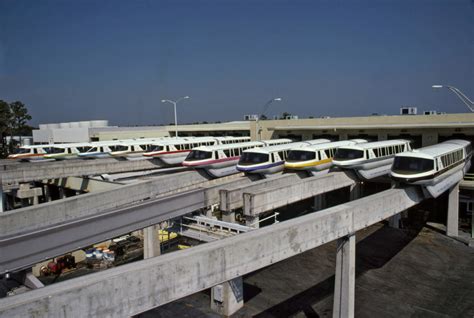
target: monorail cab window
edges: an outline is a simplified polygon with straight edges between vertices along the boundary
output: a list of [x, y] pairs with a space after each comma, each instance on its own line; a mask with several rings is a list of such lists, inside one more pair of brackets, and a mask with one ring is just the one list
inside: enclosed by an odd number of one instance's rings
[[400, 174], [413, 174], [422, 173], [430, 171], [434, 169], [434, 160], [432, 159], [417, 158], [413, 157], [407, 157], [399, 156], [395, 158], [392, 167], [392, 172]]
[[364, 158], [364, 151], [362, 150], [354, 149], [338, 148], [334, 156], [334, 160], [339, 161], [350, 160]]
[[290, 152], [287, 159], [288, 162], [294, 162], [312, 160], [316, 160], [316, 153], [312, 151], [294, 150], [292, 151], [290, 151]]
[[269, 158], [269, 154], [260, 153], [254, 152], [244, 152], [240, 158], [238, 165], [251, 165], [268, 162]]
[[201, 160], [212, 159], [212, 152], [208, 151], [196, 150], [192, 150], [188, 155], [185, 160], [188, 161], [197, 161]]

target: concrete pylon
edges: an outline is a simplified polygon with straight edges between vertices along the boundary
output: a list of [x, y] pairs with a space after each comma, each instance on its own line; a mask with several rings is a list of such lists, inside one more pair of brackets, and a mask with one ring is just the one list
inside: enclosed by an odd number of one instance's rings
[[360, 182], [357, 182], [349, 187], [350, 195], [350, 201], [356, 200], [360, 198], [362, 195], [362, 186]]
[[313, 209], [314, 211], [318, 211], [324, 209], [326, 206], [326, 194], [322, 194], [315, 196], [313, 199]]
[[446, 234], [449, 236], [458, 237], [459, 221], [459, 182], [449, 190], [448, 203], [447, 229]]
[[388, 223], [390, 227], [398, 229], [400, 228], [401, 214], [402, 213], [397, 213], [399, 214], [394, 215], [388, 219]]
[[[5, 209], [6, 198], [1, 185], [0, 183], [0, 213], [5, 211], [6, 207]], [[0, 181], [1, 183], [1, 178]]]
[[222, 221], [233, 223], [236, 223], [235, 215], [235, 211], [222, 211]]
[[255, 228], [259, 228], [259, 216], [250, 216], [246, 215], [245, 218], [245, 225], [251, 227]]
[[144, 259], [150, 258], [153, 257], [158, 256], [161, 254], [160, 243], [158, 235], [158, 231], [154, 225], [149, 227], [148, 227], [143, 230], [143, 235], [144, 243], [143, 247], [144, 253]]
[[342, 238], [337, 241], [337, 255], [336, 259], [335, 282], [333, 309], [333, 318], [347, 318], [354, 317], [355, 273], [356, 238], [354, 233], [352, 235]]
[[211, 290], [211, 309], [217, 313], [226, 317], [227, 317], [233, 314], [243, 307], [243, 281], [242, 276], [215, 286]]

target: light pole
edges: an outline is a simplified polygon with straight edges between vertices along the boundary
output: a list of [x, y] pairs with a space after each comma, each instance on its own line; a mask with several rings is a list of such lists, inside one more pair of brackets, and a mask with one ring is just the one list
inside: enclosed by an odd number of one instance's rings
[[176, 107], [177, 103], [181, 101], [182, 100], [191, 98], [189, 96], [185, 96], [176, 100], [176, 101], [164, 99], [160, 101], [163, 103], [168, 102], [172, 104], [173, 104], [174, 108], [174, 112], [175, 126], [175, 138], [179, 137], [178, 136], [177, 119], [177, 112]]
[[260, 129], [259, 124], [260, 117], [264, 115], [265, 112], [274, 101], [282, 101], [282, 98], [278, 97], [276, 98], [274, 98], [265, 103], [265, 104], [262, 109], [262, 111], [260, 115], [259, 114], [256, 121], [257, 139], [259, 142], [261, 139], [261, 133]]
[[461, 100], [469, 109], [472, 112], [474, 112], [474, 102], [472, 101], [464, 94], [458, 89], [455, 87], [447, 85], [432, 85], [432, 88], [436, 89], [443, 88], [447, 88], [457, 95]]

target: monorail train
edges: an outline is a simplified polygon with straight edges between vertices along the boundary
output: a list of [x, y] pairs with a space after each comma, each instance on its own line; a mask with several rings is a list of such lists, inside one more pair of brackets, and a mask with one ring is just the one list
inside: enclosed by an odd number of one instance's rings
[[278, 145], [291, 143], [291, 139], [276, 139], [270, 140], [258, 141], [224, 145], [206, 146], [196, 148], [191, 151], [182, 164], [186, 166], [204, 170], [213, 177], [221, 177], [232, 174], [238, 173], [236, 166], [242, 153], [246, 150], [273, 145]]
[[112, 146], [117, 146], [122, 144], [121, 141], [115, 140], [113, 141], [107, 141], [95, 142], [91, 143], [91, 147], [88, 151], [79, 153], [78, 156], [82, 158], [103, 158], [110, 157], [111, 155], [112, 150], [109, 148]]
[[48, 159], [52, 159], [61, 160], [77, 158], [80, 153], [84, 153], [90, 150], [93, 146], [89, 143], [72, 143], [68, 144], [57, 144], [49, 145], [47, 152], [42, 158]]
[[299, 148], [291, 149], [285, 162], [285, 170], [304, 170], [314, 174], [328, 169], [332, 166], [332, 161], [337, 148], [347, 146], [351, 146], [362, 143], [366, 143], [368, 140], [360, 139], [354, 139], [350, 140], [340, 141], [304, 146]]
[[472, 148], [470, 141], [456, 139], [447, 141], [434, 145], [402, 153], [395, 156], [390, 174], [393, 179], [399, 182], [409, 184], [422, 185], [424, 190], [428, 192], [431, 196], [435, 198], [453, 186], [462, 179], [471, 166]]
[[142, 155], [146, 157], [156, 157], [163, 161], [165, 164], [174, 165], [182, 163], [193, 148], [204, 146], [210, 146], [222, 144], [232, 144], [246, 142], [250, 140], [250, 137], [194, 137], [165, 141], [154, 143], [153, 148]]
[[244, 151], [237, 165], [237, 170], [246, 173], [266, 175], [280, 172], [284, 170], [285, 161], [291, 149], [300, 148], [300, 147], [331, 142], [327, 139], [316, 139], [302, 142], [291, 143], [282, 145], [271, 146], [260, 148], [252, 149]]
[[369, 180], [378, 177], [389, 174], [392, 163], [396, 154], [412, 150], [411, 149], [410, 142], [409, 140], [388, 140], [384, 141], [364, 143], [351, 146], [344, 146], [337, 149], [333, 159], [333, 165], [345, 169], [353, 169], [361, 178]]
[[7, 158], [10, 159], [18, 159], [22, 160], [27, 161], [38, 159], [41, 159], [47, 152], [51, 145], [25, 145], [15, 149], [14, 153], [9, 155]]

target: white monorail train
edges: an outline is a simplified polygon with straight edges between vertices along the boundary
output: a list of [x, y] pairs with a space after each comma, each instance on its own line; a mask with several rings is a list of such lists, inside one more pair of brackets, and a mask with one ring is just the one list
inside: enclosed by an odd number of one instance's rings
[[14, 153], [9, 155], [7, 158], [10, 159], [18, 159], [24, 161], [32, 161], [40, 159], [42, 159], [45, 154], [47, 154], [48, 151], [51, 146], [52, 145], [26, 145], [15, 149]]
[[331, 142], [327, 139], [317, 139], [301, 142], [292, 143], [281, 145], [271, 146], [253, 149], [244, 151], [237, 165], [237, 170], [245, 173], [266, 175], [280, 172], [284, 170], [285, 161], [291, 149], [299, 148], [306, 146]]
[[304, 146], [299, 148], [291, 149], [285, 162], [285, 169], [290, 170], [304, 170], [313, 174], [317, 174], [322, 171], [328, 170], [332, 165], [332, 161], [337, 148], [347, 146], [351, 146], [362, 143], [366, 143], [368, 140], [360, 139], [354, 139], [350, 140], [340, 141]]
[[233, 174], [238, 173], [236, 166], [242, 153], [248, 149], [255, 149], [259, 147], [263, 147], [273, 145], [278, 145], [291, 143], [291, 139], [276, 139], [270, 140], [249, 142], [234, 144], [198, 147], [192, 150], [183, 162], [183, 166], [193, 167], [197, 169], [203, 169], [210, 175], [213, 177], [221, 177]]
[[68, 144], [57, 144], [49, 145], [47, 150], [47, 154], [44, 155], [43, 158], [48, 159], [54, 159], [58, 160], [71, 159], [77, 158], [80, 153], [84, 153], [90, 150], [93, 146], [89, 143], [70, 143]]
[[392, 163], [396, 154], [412, 150], [411, 149], [410, 142], [409, 140], [388, 140], [382, 141], [365, 143], [349, 146], [339, 147], [336, 152], [333, 159], [333, 165], [341, 168], [354, 170], [360, 177], [367, 180], [389, 174]]
[[443, 142], [438, 144], [399, 154], [396, 155], [392, 166], [390, 175], [395, 180], [404, 183], [419, 185], [433, 197], [437, 197], [463, 179], [465, 173], [471, 168], [472, 147], [469, 141], [456, 139]]
[[185, 159], [192, 149], [203, 146], [210, 146], [222, 144], [232, 144], [246, 142], [250, 141], [250, 137], [194, 137], [175, 140], [169, 140], [155, 143], [150, 150], [142, 155], [146, 157], [156, 157], [163, 161], [165, 164], [174, 165], [182, 163]]

